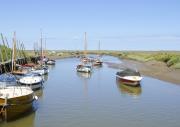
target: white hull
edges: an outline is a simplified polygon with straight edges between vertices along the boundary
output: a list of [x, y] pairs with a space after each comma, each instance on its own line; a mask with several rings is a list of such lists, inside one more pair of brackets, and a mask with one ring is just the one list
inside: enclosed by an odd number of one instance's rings
[[43, 78], [39, 76], [26, 76], [28, 77], [24, 77], [19, 80], [19, 83], [23, 85], [26, 85], [32, 88], [33, 90], [42, 88]]
[[55, 61], [50, 61], [52, 60], [48, 61], [47, 60], [47, 65], [55, 65]]
[[76, 69], [78, 72], [90, 73], [92, 70], [92, 68], [90, 66], [78, 65]]
[[30, 72], [35, 73], [42, 75], [48, 74], [49, 70], [42, 69], [40, 70], [34, 70]]
[[137, 86], [140, 85], [140, 80], [141, 82], [142, 78], [141, 76], [122, 76], [116, 75], [117, 79], [124, 84], [133, 86]]

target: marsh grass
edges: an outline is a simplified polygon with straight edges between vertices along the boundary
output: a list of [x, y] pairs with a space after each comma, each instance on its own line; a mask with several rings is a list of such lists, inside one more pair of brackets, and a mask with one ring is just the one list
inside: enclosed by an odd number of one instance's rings
[[[104, 50], [99, 51], [97, 50], [89, 50], [91, 51], [87, 51], [89, 55], [90, 54], [108, 55], [109, 55], [117, 57], [121, 59], [129, 59], [143, 62], [154, 61], [152, 60], [159, 61], [166, 63], [167, 66], [170, 67], [177, 69], [180, 69], [180, 52], [178, 51], [122, 51]], [[53, 53], [51, 52], [53, 51], [48, 51], [47, 54], [49, 56], [57, 56], [59, 58], [69, 57], [74, 56], [83, 55], [84, 51], [83, 50], [79, 51], [65, 50], [58, 50]], [[32, 56], [32, 53], [31, 54]]]

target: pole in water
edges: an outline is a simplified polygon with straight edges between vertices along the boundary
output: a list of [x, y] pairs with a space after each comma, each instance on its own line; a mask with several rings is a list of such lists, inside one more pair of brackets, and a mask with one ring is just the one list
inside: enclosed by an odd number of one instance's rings
[[4, 116], [5, 122], [7, 119], [7, 108], [6, 110], [7, 106], [7, 102], [8, 94], [6, 94], [5, 101], [5, 108], [4, 112], [5, 111]]

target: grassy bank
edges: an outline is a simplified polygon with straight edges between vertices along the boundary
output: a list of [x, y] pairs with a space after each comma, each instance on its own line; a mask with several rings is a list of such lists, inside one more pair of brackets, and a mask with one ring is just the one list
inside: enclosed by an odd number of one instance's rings
[[180, 52], [178, 51], [99, 51], [101, 52], [94, 51], [90, 51], [90, 53], [98, 53], [102, 54], [115, 56], [120, 58], [123, 59], [129, 59], [143, 62], [154, 61], [158, 61], [166, 63], [167, 66], [175, 69], [180, 69]]
[[166, 63], [167, 66], [170, 67], [177, 69], [180, 69], [180, 52], [166, 51], [157, 51], [159, 52], [155, 51], [150, 52], [144, 51], [145, 52], [141, 51], [123, 51], [125, 52], [119, 51], [109, 51], [104, 53], [104, 54], [110, 55], [118, 57], [122, 59], [129, 59], [143, 62], [154, 61], [158, 61]]
[[[88, 51], [89, 54], [96, 54], [109, 55], [121, 58], [122, 59], [129, 59], [143, 62], [154, 61], [158, 61], [166, 63], [167, 66], [172, 68], [179, 69], [180, 69], [180, 52], [178, 51], [119, 51], [103, 50], [99, 51], [95, 50]], [[53, 51], [46, 51], [45, 54], [47, 56], [50, 58], [56, 59], [61, 58], [73, 57], [75, 56], [82, 55], [83, 53], [83, 51], [79, 51], [65, 50], [57, 50]], [[28, 56], [32, 56], [35, 54], [32, 51], [27, 53], [30, 55]]]
[[[78, 51], [64, 50], [59, 50], [53, 51], [49, 50], [44, 52], [43, 51], [43, 55], [51, 59], [58, 59], [65, 58], [74, 57], [78, 55], [79, 55]], [[26, 51], [27, 57], [31, 57], [40, 55], [42, 53], [36, 53], [35, 55], [34, 51]]]

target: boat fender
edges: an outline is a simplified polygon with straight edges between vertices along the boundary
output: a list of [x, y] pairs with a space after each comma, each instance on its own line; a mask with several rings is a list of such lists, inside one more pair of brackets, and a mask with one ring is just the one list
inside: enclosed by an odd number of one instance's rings
[[33, 99], [38, 100], [38, 97], [36, 96], [33, 97], [35, 98]]

